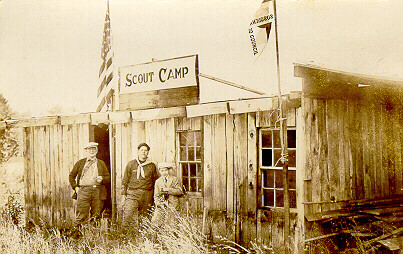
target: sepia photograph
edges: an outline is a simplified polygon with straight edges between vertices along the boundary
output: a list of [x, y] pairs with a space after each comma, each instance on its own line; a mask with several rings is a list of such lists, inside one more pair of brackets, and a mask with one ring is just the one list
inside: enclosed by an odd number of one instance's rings
[[286, 253], [396, 254], [403, 249], [403, 34], [402, 22], [403, 2], [399, 0], [163, 0], [69, 0], [0, 0], [0, 253]]

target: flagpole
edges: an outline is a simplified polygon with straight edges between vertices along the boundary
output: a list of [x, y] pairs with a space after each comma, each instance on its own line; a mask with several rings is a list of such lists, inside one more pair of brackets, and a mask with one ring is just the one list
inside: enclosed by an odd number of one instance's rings
[[280, 136], [282, 152], [281, 155], [281, 160], [283, 164], [283, 175], [284, 215], [284, 240], [285, 252], [286, 254], [290, 253], [291, 249], [290, 238], [290, 208], [289, 197], [288, 174], [288, 154], [287, 147], [288, 149], [287, 130], [287, 123], [286, 119], [287, 113], [287, 109], [286, 100], [282, 101], [281, 87], [280, 78], [280, 65], [279, 58], [278, 35], [278, 26], [276, 4], [276, 0], [273, 0], [273, 6], [275, 31], [275, 35], [277, 70], [278, 96], [280, 108], [280, 114], [279, 112], [280, 122]]

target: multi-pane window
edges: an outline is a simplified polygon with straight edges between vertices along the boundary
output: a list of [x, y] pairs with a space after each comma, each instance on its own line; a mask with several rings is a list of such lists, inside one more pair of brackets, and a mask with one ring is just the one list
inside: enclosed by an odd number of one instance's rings
[[192, 131], [183, 131], [179, 132], [179, 153], [180, 161], [179, 161], [183, 184], [185, 188], [188, 192], [201, 192], [203, 188], [203, 181], [202, 154], [202, 136], [201, 131]]
[[[260, 162], [260, 183], [261, 207], [284, 207], [283, 173], [282, 168], [283, 164], [281, 160], [281, 150], [280, 129], [261, 129], [259, 139], [259, 148], [260, 154], [259, 158]], [[288, 146], [289, 186], [290, 208], [296, 208], [296, 129], [289, 129], [287, 133]]]

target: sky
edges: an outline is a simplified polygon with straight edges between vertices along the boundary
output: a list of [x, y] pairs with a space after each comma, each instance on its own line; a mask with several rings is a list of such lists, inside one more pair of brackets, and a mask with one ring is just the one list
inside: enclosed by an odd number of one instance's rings
[[[96, 95], [99, 84], [98, 73], [101, 62], [101, 43], [107, 4], [105, 0], [70, 1], [38, 0], [0, 0], [0, 92], [8, 101], [14, 111], [33, 116], [47, 115], [52, 108], [59, 107], [65, 112], [94, 112], [96, 108]], [[150, 62], [153, 57], [160, 60], [190, 55], [199, 54], [199, 72], [273, 95], [278, 93], [274, 30], [263, 52], [256, 60], [253, 54], [248, 33], [249, 24], [262, 0], [165, 0], [155, 1], [110, 0], [110, 17], [115, 71], [118, 67]], [[281, 89], [283, 93], [301, 90], [301, 79], [294, 77], [293, 63], [312, 64], [326, 68], [394, 79], [403, 80], [403, 30], [402, 25], [403, 2], [399, 0], [352, 0], [348, 1], [312, 0], [277, 0], [277, 18]], [[205, 102], [254, 97], [258, 95], [200, 77], [200, 101]], [[118, 82], [116, 75], [113, 82]]]

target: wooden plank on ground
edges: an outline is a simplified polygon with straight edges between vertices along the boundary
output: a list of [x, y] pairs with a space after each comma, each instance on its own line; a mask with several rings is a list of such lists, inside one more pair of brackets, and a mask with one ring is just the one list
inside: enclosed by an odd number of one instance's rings
[[226, 116], [226, 134], [225, 132], [226, 140], [227, 166], [227, 176], [226, 183], [227, 181], [226, 199], [227, 203], [226, 205], [227, 213], [227, 217], [229, 222], [227, 226], [227, 238], [231, 241], [235, 241], [235, 232], [236, 226], [235, 213], [234, 215], [235, 209], [235, 204], [236, 202], [234, 194], [235, 193], [234, 176], [234, 116], [227, 113]]
[[207, 103], [189, 106], [186, 106], [186, 114], [188, 118], [208, 115], [221, 114], [225, 114], [229, 112], [228, 106], [228, 102], [216, 102], [212, 103]]
[[131, 111], [132, 119], [138, 121], [145, 121], [159, 119], [163, 119], [175, 117], [185, 117], [186, 115], [186, 111], [185, 107], [172, 107], [170, 108], [163, 108], [149, 109], [143, 110]]

